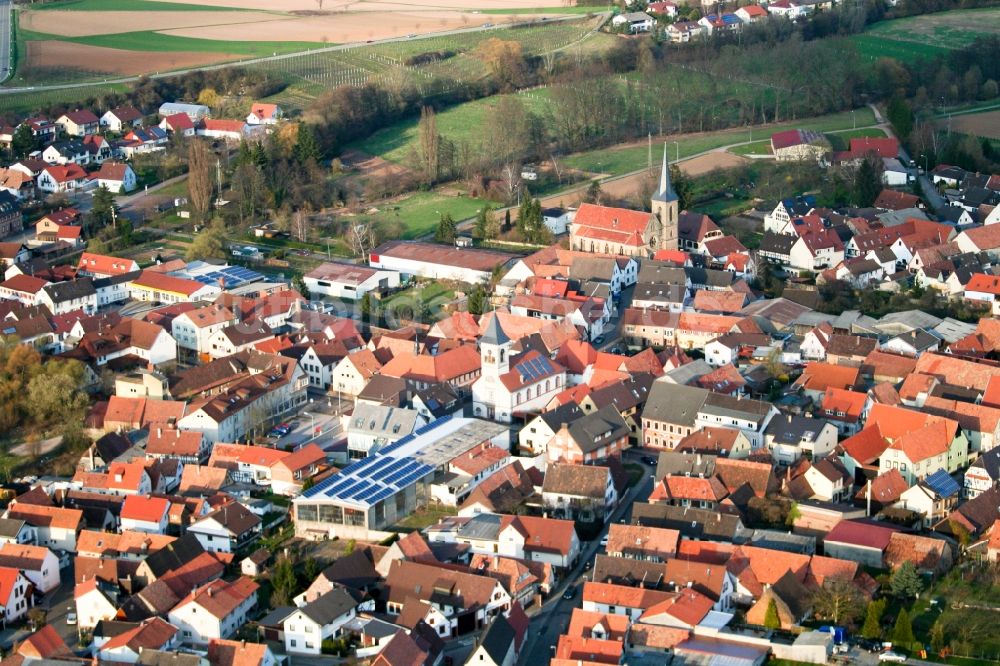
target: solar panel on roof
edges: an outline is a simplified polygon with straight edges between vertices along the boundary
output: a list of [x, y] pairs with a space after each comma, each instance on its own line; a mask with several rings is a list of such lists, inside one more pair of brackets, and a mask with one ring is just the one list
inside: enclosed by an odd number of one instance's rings
[[387, 466], [393, 462], [393, 458], [382, 456], [378, 456], [375, 463], [360, 471], [359, 474], [365, 477], [370, 477], [377, 473], [381, 472]]
[[395, 494], [396, 490], [389, 488], [382, 488], [376, 493], [372, 496], [367, 499], [369, 503], [373, 504], [385, 499]]
[[363, 479], [358, 486], [354, 487], [348, 497], [355, 500], [359, 499], [364, 495], [374, 491], [378, 487], [370, 481], [366, 479]]
[[957, 482], [944, 470], [939, 470], [926, 478], [925, 481], [930, 488], [941, 497], [949, 497], [959, 492], [960, 488]]

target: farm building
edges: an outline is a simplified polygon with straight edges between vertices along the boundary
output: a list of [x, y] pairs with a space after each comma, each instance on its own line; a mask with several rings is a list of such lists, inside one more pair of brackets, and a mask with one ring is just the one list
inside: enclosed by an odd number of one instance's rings
[[360, 299], [369, 291], [398, 287], [400, 283], [400, 276], [397, 271], [376, 269], [365, 266], [341, 262], [327, 262], [302, 277], [310, 294], [350, 299]]
[[771, 136], [771, 144], [772, 152], [778, 161], [792, 161], [813, 159], [820, 160], [832, 149], [829, 141], [820, 133], [810, 130], [793, 129], [776, 133]]
[[403, 275], [436, 279], [453, 280], [468, 283], [478, 283], [488, 281], [497, 267], [505, 267], [515, 259], [517, 255], [498, 251], [466, 248], [465, 249], [415, 241], [391, 241], [383, 244], [370, 253], [369, 265], [374, 268], [396, 271]]
[[165, 102], [159, 107], [158, 114], [161, 118], [165, 118], [182, 113], [188, 116], [192, 122], [196, 123], [210, 116], [210, 110], [208, 106], [203, 105], [178, 102]]

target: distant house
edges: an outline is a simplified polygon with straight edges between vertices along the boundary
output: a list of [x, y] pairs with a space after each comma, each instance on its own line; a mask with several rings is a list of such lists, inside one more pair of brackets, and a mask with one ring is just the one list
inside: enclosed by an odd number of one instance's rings
[[143, 118], [142, 112], [132, 106], [122, 106], [109, 110], [102, 115], [99, 122], [101, 127], [112, 131], [121, 133], [125, 130], [141, 126]]
[[703, 27], [696, 22], [690, 21], [678, 21], [668, 26], [666, 32], [671, 41], [675, 43], [686, 43], [701, 35], [704, 31]]
[[283, 110], [276, 104], [263, 103], [257, 102], [252, 105], [251, 110], [246, 119], [247, 125], [270, 125], [277, 124], [283, 117]]
[[636, 34], [650, 32], [653, 28], [655, 24], [655, 19], [644, 12], [629, 12], [631, 13], [622, 14], [615, 16], [612, 20], [612, 26], [618, 29], [626, 30], [631, 34]]
[[224, 638], [233, 634], [247, 623], [252, 609], [256, 607], [258, 584], [246, 577], [240, 577], [233, 583], [217, 580], [194, 590], [177, 604], [168, 614], [169, 622], [181, 631], [181, 641], [188, 644], [199, 645], [207, 644], [212, 638]]
[[68, 135], [73, 136], [84, 136], [97, 133], [99, 129], [99, 121], [98, 117], [88, 110], [79, 110], [68, 112], [59, 117], [54, 123]]
[[177, 113], [164, 117], [159, 124], [160, 128], [170, 133], [182, 136], [194, 136], [196, 131], [194, 123], [188, 115], [184, 113]]
[[37, 187], [42, 192], [49, 193], [70, 192], [87, 188], [91, 183], [85, 170], [77, 164], [69, 164], [65, 165], [50, 165], [44, 168], [37, 178]]
[[400, 283], [400, 274], [396, 271], [371, 268], [367, 266], [340, 262], [326, 262], [304, 275], [303, 280], [311, 295], [360, 300], [367, 292], [398, 287]]
[[131, 166], [127, 164], [119, 162], [105, 162], [96, 175], [98, 186], [103, 187], [116, 194], [131, 192], [135, 189], [137, 184], [136, 175]]

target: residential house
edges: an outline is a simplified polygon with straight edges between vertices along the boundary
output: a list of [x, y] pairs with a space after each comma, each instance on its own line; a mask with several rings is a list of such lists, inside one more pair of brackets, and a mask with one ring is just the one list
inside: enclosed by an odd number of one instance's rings
[[257, 601], [258, 584], [246, 577], [241, 577], [232, 582], [217, 580], [195, 589], [178, 603], [168, 614], [168, 621], [180, 630], [182, 643], [195, 645], [206, 645], [212, 638], [224, 638], [233, 634], [246, 624]]
[[357, 601], [348, 591], [341, 587], [334, 587], [333, 589], [296, 609], [283, 620], [285, 649], [291, 653], [320, 655], [323, 641], [336, 639], [341, 635], [344, 625], [356, 616]]
[[555, 517], [578, 520], [584, 522], [607, 521], [621, 498], [619, 494], [620, 489], [611, 468], [595, 465], [563, 463], [548, 464], [542, 489], [542, 501]]
[[139, 110], [132, 106], [119, 106], [104, 113], [101, 117], [99, 122], [101, 127], [114, 132], [121, 133], [126, 130], [142, 126], [143, 114]]
[[65, 113], [54, 122], [64, 133], [70, 136], [84, 136], [98, 133], [100, 122], [97, 116], [88, 110], [77, 110]]
[[261, 537], [262, 519], [238, 502], [230, 502], [195, 521], [187, 527], [187, 533], [195, 536], [206, 551], [228, 553], [245, 552]]

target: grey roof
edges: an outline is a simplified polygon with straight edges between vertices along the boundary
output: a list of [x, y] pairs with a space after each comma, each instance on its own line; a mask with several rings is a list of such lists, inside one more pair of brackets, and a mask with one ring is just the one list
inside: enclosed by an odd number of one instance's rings
[[614, 405], [608, 404], [594, 412], [585, 415], [569, 424], [569, 431], [574, 440], [584, 453], [593, 452], [626, 435], [631, 431], [618, 410]]
[[810, 308], [791, 300], [779, 297], [775, 299], [765, 299], [752, 302], [742, 308], [738, 313], [742, 315], [764, 317], [780, 328], [784, 328], [790, 325], [804, 315], [810, 312]]
[[772, 419], [765, 430], [765, 434], [772, 437], [776, 443], [794, 445], [800, 443], [807, 434], [812, 433], [815, 437], [829, 422], [823, 419], [804, 416], [782, 414]]
[[816, 553], [816, 537], [808, 535], [765, 529], [755, 529], [750, 538], [751, 545], [780, 551], [811, 555]]
[[[171, 651], [166, 651], [147, 649], [143, 649], [139, 654], [139, 658], [137, 663], [141, 666], [200, 666], [202, 663], [202, 658], [196, 654], [183, 653]], [[38, 665], [42, 663], [38, 661], [33, 661], [30, 663]], [[65, 662], [60, 661], [55, 663], [64, 664]]]
[[888, 326], [901, 326], [910, 329], [924, 328], [925, 329], [933, 328], [941, 323], [942, 319], [920, 310], [908, 310], [906, 311], [891, 313], [887, 314], [877, 321], [877, 327], [881, 329]]
[[925, 220], [929, 219], [923, 210], [916, 208], [907, 208], [901, 210], [881, 212], [877, 217], [885, 227], [893, 227], [905, 223], [908, 219], [915, 218]]
[[643, 411], [643, 418], [683, 425], [694, 426], [699, 411], [704, 404], [710, 392], [705, 389], [672, 384], [658, 380], [653, 385]]
[[674, 451], [664, 451], [659, 454], [655, 475], [657, 479], [661, 479], [668, 475], [677, 476], [696, 476], [700, 474], [708, 477], [714, 475], [717, 456], [685, 453]]
[[358, 400], [365, 400], [380, 403], [386, 403], [397, 404], [400, 398], [406, 394], [407, 390], [407, 383], [404, 379], [378, 374], [371, 378], [362, 391], [358, 396]]
[[45, 285], [43, 289], [50, 297], [54, 303], [58, 303], [75, 299], [82, 298], [96, 294], [96, 291], [92, 279], [88, 278], [80, 278], [75, 280], [55, 283]]
[[502, 614], [498, 614], [482, 636], [480, 646], [487, 654], [495, 665], [504, 663], [506, 655], [510, 652], [516, 636], [514, 629]]
[[499, 322], [498, 317], [494, 314], [486, 330], [480, 339], [480, 344], [487, 344], [500, 345], [510, 342], [510, 339], [504, 331]]
[[691, 383], [691, 382], [716, 370], [703, 359], [695, 359], [695, 360], [666, 372], [664, 376], [670, 380], [666, 383], [672, 382], [679, 385], [686, 385]]
[[633, 292], [633, 301], [646, 301], [666, 303], [683, 303], [686, 296], [686, 288], [682, 285], [655, 283], [649, 284], [643, 283], [636, 286]]
[[996, 447], [983, 453], [971, 466], [982, 469], [986, 472], [989, 477], [995, 480], [1000, 480], [1000, 447]]
[[696, 266], [683, 268], [692, 285], [704, 285], [708, 287], [728, 288], [738, 279], [735, 274], [725, 270], [720, 270], [704, 268]]
[[578, 257], [573, 260], [569, 268], [569, 277], [573, 279], [584, 280], [599, 280], [610, 281], [614, 275], [616, 263], [614, 259], [605, 257]]
[[688, 281], [687, 275], [684, 269], [676, 266], [667, 262], [651, 260], [643, 260], [638, 275], [638, 283], [643, 284], [665, 284], [686, 285]]
[[337, 587], [300, 608], [303, 614], [322, 626], [326, 626], [355, 608], [357, 604], [354, 598], [344, 588]]
[[704, 413], [734, 418], [744, 419], [758, 424], [772, 409], [771, 405], [762, 401], [751, 399], [743, 399], [716, 393], [709, 393], [701, 409]]
[[501, 518], [498, 514], [480, 513], [472, 518], [459, 529], [457, 535], [459, 538], [492, 540], [497, 538], [501, 527]]
[[916, 329], [895, 336], [890, 340], [900, 340], [908, 344], [918, 351], [923, 351], [929, 349], [938, 347], [940, 344], [940, 338], [923, 329]]
[[799, 239], [798, 236], [787, 234], [780, 234], [769, 231], [766, 231], [759, 245], [759, 251], [779, 255], [788, 255], [795, 244]]
[[541, 413], [539, 417], [553, 432], [557, 431], [561, 428], [562, 422], [568, 424], [581, 416], [583, 412], [578, 403], [574, 402], [570, 402], [559, 406], [555, 409]]
[[0, 518], [0, 537], [11, 538], [15, 538], [23, 528], [25, 524], [24, 520], [5, 518]]
[[138, 277], [141, 273], [141, 271], [135, 271], [122, 274], [106, 277], [92, 279], [93, 286], [97, 289], [109, 287], [114, 285], [126, 283], [131, 281]]
[[417, 427], [418, 413], [413, 410], [383, 405], [375, 405], [367, 403], [363, 403], [356, 406], [349, 422], [349, 431], [369, 434], [402, 437], [411, 433]]
[[290, 606], [280, 606], [269, 613], [264, 617], [257, 621], [259, 625], [266, 627], [271, 627], [280, 626], [286, 618], [296, 610], [296, 607]]
[[677, 506], [636, 502], [632, 508], [632, 524], [678, 530], [683, 537], [693, 539], [721, 539], [732, 541], [743, 527], [742, 522], [738, 516], [711, 510]]

